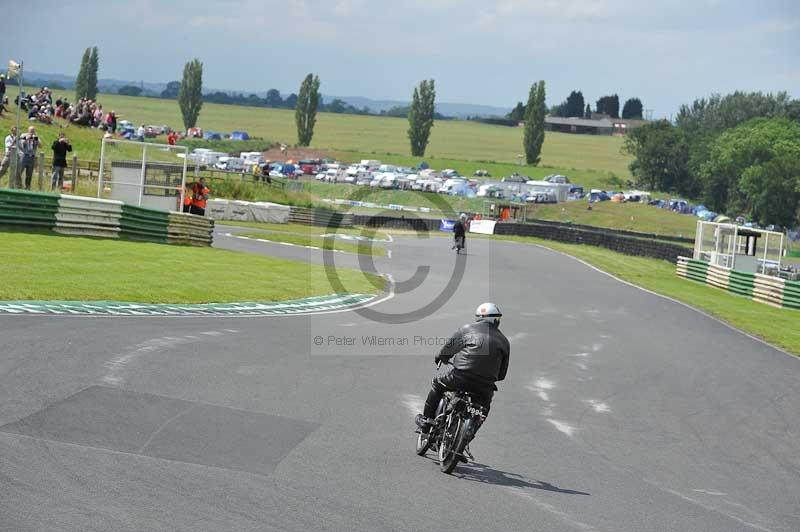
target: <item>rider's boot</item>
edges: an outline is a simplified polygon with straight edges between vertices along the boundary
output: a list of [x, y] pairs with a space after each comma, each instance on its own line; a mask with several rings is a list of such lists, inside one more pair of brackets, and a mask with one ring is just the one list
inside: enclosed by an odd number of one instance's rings
[[418, 414], [415, 418], [415, 423], [418, 428], [418, 432], [425, 434], [429, 432], [432, 424], [431, 420], [427, 418], [422, 414]]
[[471, 453], [469, 449], [469, 445], [468, 445], [464, 448], [462, 456], [460, 456], [460, 460], [464, 463], [468, 463], [468, 459], [474, 462], [474, 457]]

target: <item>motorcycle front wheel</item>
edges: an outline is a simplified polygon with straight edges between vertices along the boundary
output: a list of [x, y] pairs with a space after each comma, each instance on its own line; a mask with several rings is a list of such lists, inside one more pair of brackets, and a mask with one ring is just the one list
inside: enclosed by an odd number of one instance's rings
[[457, 444], [461, 439], [461, 434], [463, 431], [463, 422], [461, 416], [452, 414], [443, 432], [441, 441], [439, 447], [438, 457], [440, 462], [440, 467], [441, 471], [448, 474], [451, 473], [459, 462], [459, 452], [457, 449]]
[[431, 428], [428, 434], [418, 433], [416, 448], [416, 454], [420, 456], [424, 456], [431, 445], [432, 441], [431, 434], [434, 428]]

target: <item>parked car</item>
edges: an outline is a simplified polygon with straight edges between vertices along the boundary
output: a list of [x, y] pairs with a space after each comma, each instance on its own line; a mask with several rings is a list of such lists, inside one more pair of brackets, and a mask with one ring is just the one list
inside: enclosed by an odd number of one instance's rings
[[217, 132], [210, 131], [203, 133], [202, 138], [205, 140], [222, 140], [222, 134]]
[[468, 188], [467, 181], [462, 178], [450, 178], [446, 180], [438, 191], [438, 193], [445, 194], [451, 194], [454, 192], [463, 191]]
[[204, 133], [202, 128], [197, 127], [193, 127], [188, 129], [187, 130], [186, 136], [189, 138], [204, 138]]
[[245, 162], [241, 157], [236, 157], [224, 156], [219, 158], [214, 166], [219, 169], [229, 171], [239, 171], [243, 170], [247, 166]]
[[245, 131], [232, 131], [230, 137], [231, 140], [248, 140], [250, 139], [249, 134]]
[[530, 179], [525, 176], [521, 176], [517, 174], [513, 174], [510, 176], [502, 177], [501, 182], [512, 183], [526, 183]]
[[569, 177], [558, 174], [555, 174], [547, 176], [542, 180], [551, 183], [566, 184], [570, 183]]

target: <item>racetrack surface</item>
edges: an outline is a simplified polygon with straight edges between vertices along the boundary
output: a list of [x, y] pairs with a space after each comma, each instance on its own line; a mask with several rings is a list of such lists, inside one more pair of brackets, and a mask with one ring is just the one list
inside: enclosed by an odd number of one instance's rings
[[[395, 296], [369, 309], [386, 314], [382, 324], [353, 311], [319, 315], [236, 318], [98, 318], [51, 316], [0, 316], [0, 531], [466, 530], [787, 532], [800, 530], [800, 361], [681, 305], [624, 284], [563, 255], [539, 247], [476, 239], [468, 241], [468, 257], [456, 259], [446, 239], [401, 237], [389, 245], [393, 257], [376, 259], [373, 269], [394, 276]], [[458, 467], [452, 477], [440, 473], [434, 460], [414, 455], [413, 417], [427, 392], [437, 340], [469, 320], [475, 306], [486, 299], [496, 301], [505, 313], [501, 327], [513, 344], [509, 374], [496, 395], [489, 418], [471, 447], [478, 463]], [[320, 262], [321, 251], [216, 236], [219, 246]], [[459, 260], [465, 273], [454, 294], [429, 315], [421, 311], [450, 281]], [[412, 290], [407, 281], [420, 264], [431, 267], [424, 281]], [[336, 265], [357, 266], [357, 256], [336, 253]]]

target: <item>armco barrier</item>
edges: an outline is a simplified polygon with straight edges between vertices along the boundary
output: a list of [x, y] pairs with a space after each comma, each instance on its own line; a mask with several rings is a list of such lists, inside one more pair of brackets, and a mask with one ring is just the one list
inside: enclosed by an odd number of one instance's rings
[[55, 227], [58, 208], [59, 195], [6, 189], [0, 189], [0, 227], [51, 229]]
[[393, 229], [402, 229], [420, 231], [438, 231], [441, 221], [439, 218], [434, 219], [430, 218], [419, 218], [415, 216], [403, 217], [374, 216], [368, 215], [353, 215], [353, 223], [356, 225], [363, 225], [369, 227]]
[[68, 235], [126, 239], [164, 243], [203, 245], [211, 246], [213, 235], [213, 220], [189, 214], [173, 213], [124, 205], [122, 202], [84, 197], [0, 189], [0, 228], [53, 230], [58, 233]]
[[600, 230], [596, 231], [591, 231], [574, 227], [567, 224], [559, 225], [532, 223], [497, 223], [494, 233], [500, 235], [507, 235], [530, 236], [570, 243], [593, 245], [630, 255], [649, 257], [676, 262], [679, 256], [686, 253], [687, 248], [674, 244], [652, 240], [629, 237]]
[[706, 262], [680, 256], [677, 263], [676, 273], [682, 277], [707, 284], [772, 306], [800, 310], [800, 282], [794, 281], [787, 281], [780, 278], [726, 269]]
[[344, 213], [323, 209], [291, 206], [289, 214], [289, 222], [309, 225], [329, 227], [352, 227], [353, 223], [353, 213]]
[[571, 228], [620, 236], [624, 236], [642, 239], [667, 241], [672, 242], [694, 244], [694, 237], [683, 237], [633, 231], [607, 228], [578, 224], [536, 219], [528, 219], [526, 223], [533, 223], [543, 225], [549, 225], [554, 227]]

